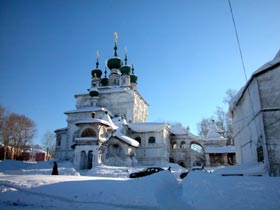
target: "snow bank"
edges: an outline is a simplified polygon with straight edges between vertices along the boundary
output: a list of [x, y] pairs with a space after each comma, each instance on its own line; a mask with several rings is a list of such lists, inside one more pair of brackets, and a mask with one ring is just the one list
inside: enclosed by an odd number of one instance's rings
[[233, 210], [237, 209], [256, 210], [264, 210], [268, 209], [272, 210], [276, 210], [280, 209], [280, 205], [279, 201], [280, 195], [280, 179], [273, 177], [243, 176], [219, 176], [199, 171], [190, 172], [186, 178], [182, 181], [183, 188], [182, 199], [193, 208], [198, 210], [217, 209], [222, 209]]
[[[83, 175], [87, 172], [89, 176], [72, 176], [67, 171], [67, 176], [63, 175], [54, 176], [50, 175], [43, 175], [45, 171], [52, 169], [52, 161], [35, 163], [15, 161], [0, 161], [0, 209], [6, 210], [23, 208], [30, 210], [53, 209], [67, 210], [71, 209], [126, 210], [138, 209], [153, 210], [190, 210], [194, 209], [198, 210], [217, 209], [238, 210], [242, 209], [251, 210], [273, 210], [280, 209], [280, 177], [256, 176], [224, 176], [218, 175], [218, 169], [215, 173], [209, 173], [201, 171], [191, 171], [186, 178], [179, 182], [176, 179], [177, 175], [186, 170], [176, 164], [167, 163], [169, 164], [158, 165], [166, 170], [170, 165], [172, 174], [167, 170], [145, 177], [134, 179], [127, 178], [129, 173], [143, 169], [145, 167], [122, 167], [100, 166], [88, 171], [80, 171]], [[75, 170], [72, 163], [68, 162], [58, 162], [59, 171]], [[229, 167], [220, 170], [227, 170], [232, 174], [234, 168]], [[21, 174], [16, 174], [19, 170]]]
[[220, 175], [237, 175], [252, 176], [261, 175], [265, 175], [267, 170], [266, 169], [265, 164], [261, 162], [259, 163], [242, 164], [238, 165], [230, 166], [222, 168], [220, 168], [214, 171], [213, 174]]
[[95, 167], [87, 172], [86, 174], [87, 176], [104, 177], [115, 177], [124, 178], [128, 178], [129, 174], [129, 168], [127, 167], [108, 166], [105, 165], [102, 165]]
[[[0, 172], [3, 173], [13, 175], [25, 175], [23, 174], [30, 175], [51, 175], [52, 171], [53, 163], [53, 161], [43, 161], [37, 162], [21, 161], [11, 160], [8, 160], [4, 161], [0, 161]], [[79, 172], [75, 169], [73, 164], [65, 161], [66, 162], [58, 162], [58, 167], [59, 175], [67, 175], [80, 176]]]
[[[179, 197], [180, 188], [174, 176], [168, 171], [163, 171], [146, 177], [135, 179], [110, 179], [90, 177], [56, 176], [46, 176], [42, 175], [32, 176], [27, 175], [19, 176], [3, 176], [1, 182], [2, 194], [0, 199], [6, 210], [8, 205], [15, 203], [18, 205], [27, 205], [31, 210], [33, 205], [38, 206], [37, 200], [40, 199], [43, 201], [50, 200], [49, 203], [41, 203], [41, 208], [51, 205], [60, 209], [65, 209], [73, 203], [72, 207], [76, 204], [80, 204], [79, 209], [85, 209], [90, 207], [92, 209], [163, 209], [186, 209], [187, 204], [181, 201]], [[35, 195], [40, 196], [35, 201], [28, 199]], [[19, 192], [23, 192], [29, 196], [24, 196]], [[102, 208], [95, 208], [102, 205]], [[66, 203], [61, 204], [62, 200]]]

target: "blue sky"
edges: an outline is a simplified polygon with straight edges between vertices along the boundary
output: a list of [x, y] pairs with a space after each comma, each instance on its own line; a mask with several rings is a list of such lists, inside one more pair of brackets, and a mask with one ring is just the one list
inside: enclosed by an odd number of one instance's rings
[[[193, 133], [197, 133], [197, 123], [204, 117], [210, 117], [215, 111], [217, 106], [224, 106], [223, 101], [227, 89], [234, 89], [239, 90], [246, 82], [244, 76], [229, 7], [227, 0], [218, 0], [214, 1], [200, 0], [133, 1], [125, 0], [84, 1], [61, 0], [0, 0], [0, 104], [12, 112], [26, 115], [36, 123], [38, 132], [35, 142], [39, 144], [45, 131], [66, 127], [66, 116], [64, 112], [75, 108], [74, 94], [86, 92], [90, 85], [91, 77], [91, 70], [95, 67], [96, 55], [96, 49], [100, 54], [100, 68], [104, 69], [105, 60], [113, 55], [114, 31], [118, 32], [119, 38], [118, 44], [119, 48], [118, 54], [124, 58], [124, 48], [128, 47], [128, 63], [135, 65], [135, 72], [138, 76], [138, 89], [140, 93], [150, 104], [148, 121], [156, 121], [179, 122], [185, 126], [189, 126]], [[272, 59], [280, 48], [280, 12], [280, 0], [231, 0], [248, 77], [258, 68], [266, 62]]]

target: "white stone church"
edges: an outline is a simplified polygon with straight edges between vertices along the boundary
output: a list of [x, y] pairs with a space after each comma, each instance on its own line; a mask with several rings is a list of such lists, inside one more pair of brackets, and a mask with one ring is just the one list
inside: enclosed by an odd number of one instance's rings
[[75, 95], [76, 101], [76, 109], [64, 112], [67, 116], [67, 127], [65, 128], [56, 130], [56, 158], [63, 160], [72, 160], [76, 166], [82, 169], [89, 169], [100, 164], [120, 166], [145, 165], [155, 165], [170, 162], [177, 163], [187, 168], [197, 165], [204, 165], [208, 166], [225, 165], [233, 164], [235, 161], [235, 153], [234, 146], [227, 146], [227, 139], [223, 137], [222, 132], [216, 129], [214, 122], [206, 138], [202, 138], [190, 133], [189, 129], [179, 125], [171, 126], [165, 123], [146, 122], [148, 114], [148, 104], [137, 90], [137, 77], [134, 71], [133, 65], [128, 65], [127, 52], [123, 61], [118, 55], [117, 40], [115, 36], [114, 54], [113, 57], [109, 58], [104, 73], [99, 68], [98, 54], [97, 57], [96, 68], [91, 71], [91, 83], [90, 87], [86, 93]]

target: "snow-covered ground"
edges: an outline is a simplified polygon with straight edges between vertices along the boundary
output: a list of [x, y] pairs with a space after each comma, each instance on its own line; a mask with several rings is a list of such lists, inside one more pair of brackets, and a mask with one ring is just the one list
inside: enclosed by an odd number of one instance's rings
[[[140, 170], [140, 167], [120, 167], [100, 166], [93, 169], [80, 171], [75, 169], [72, 163], [68, 162], [58, 162], [59, 176], [54, 176], [50, 175], [52, 170], [52, 161], [35, 163], [14, 161], [0, 161], [0, 209], [6, 210], [13, 209], [40, 210], [45, 209], [58, 209], [63, 210], [70, 209], [79, 210], [90, 209], [99, 210], [141, 209], [150, 210], [165, 209], [169, 210], [194, 209], [231, 209], [246, 210], [250, 209], [255, 210], [261, 209], [266, 210], [280, 209], [280, 177], [258, 176], [222, 176], [218, 173], [209, 173], [201, 171], [190, 172], [184, 180], [179, 180], [179, 174], [185, 170], [178, 165], [172, 164], [160, 165], [166, 169], [170, 165], [173, 172], [165, 171], [138, 179], [128, 179], [129, 173]], [[230, 173], [230, 169], [220, 169]]]

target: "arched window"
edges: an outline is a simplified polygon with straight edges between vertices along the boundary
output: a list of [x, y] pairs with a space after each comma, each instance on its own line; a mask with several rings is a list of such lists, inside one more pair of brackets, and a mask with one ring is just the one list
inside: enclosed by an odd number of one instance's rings
[[57, 146], [61, 146], [61, 135], [57, 135], [57, 141], [56, 142]]
[[182, 140], [180, 147], [182, 149], [186, 149], [186, 143], [183, 141]]
[[149, 138], [148, 143], [152, 144], [156, 142], [155, 136], [154, 138], [153, 136]]
[[96, 137], [96, 134], [94, 130], [90, 128], [86, 128], [85, 131], [84, 129], [81, 135], [81, 137]]
[[177, 147], [177, 143], [176, 142], [172, 142], [172, 149], [176, 149]]
[[136, 137], [135, 140], [139, 142], [140, 145], [141, 143], [141, 138], [140, 137]]
[[178, 164], [183, 167], [185, 167], [185, 165], [183, 161], [178, 161]]

